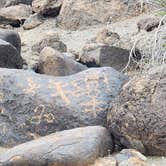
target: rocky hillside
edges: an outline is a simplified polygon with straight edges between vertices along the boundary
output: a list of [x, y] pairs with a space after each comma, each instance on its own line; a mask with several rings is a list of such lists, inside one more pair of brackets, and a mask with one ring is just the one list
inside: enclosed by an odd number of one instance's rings
[[[166, 145], [166, 58], [166, 0], [137, 0], [0, 0], [0, 7], [0, 166], [100, 166], [166, 166]], [[154, 159], [149, 161], [146, 156], [159, 156], [159, 162]]]

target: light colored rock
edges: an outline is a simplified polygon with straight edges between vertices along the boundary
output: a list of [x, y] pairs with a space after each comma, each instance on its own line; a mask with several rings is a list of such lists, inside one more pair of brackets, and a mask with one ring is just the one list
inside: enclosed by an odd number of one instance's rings
[[90, 126], [92, 127], [77, 128], [75, 129], [58, 132], [36, 140], [22, 144], [13, 148], [2, 154], [0, 154], [0, 165], [6, 166], [9, 165], [14, 165], [21, 166], [26, 165], [31, 166], [38, 165], [61, 166], [86, 166], [94, 162], [96, 158], [101, 157], [106, 154], [108, 149], [112, 147], [112, 141], [110, 136], [108, 132], [104, 127], [96, 126]]
[[38, 65], [37, 70], [38, 73], [50, 75], [57, 76], [65, 76], [74, 74], [87, 69], [87, 67], [66, 56], [50, 47], [45, 47], [41, 52], [39, 57], [39, 61]]
[[1, 8], [0, 11], [0, 22], [3, 24], [9, 24], [13, 26], [17, 26], [16, 27], [20, 26], [20, 24], [24, 24], [23, 23], [32, 13], [31, 7], [27, 5], [21, 4], [20, 5], [10, 6], [11, 7]]

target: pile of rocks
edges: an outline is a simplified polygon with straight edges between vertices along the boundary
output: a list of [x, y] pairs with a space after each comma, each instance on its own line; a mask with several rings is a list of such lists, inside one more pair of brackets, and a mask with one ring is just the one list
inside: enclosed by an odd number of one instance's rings
[[[165, 101], [166, 91], [166, 65], [153, 68], [146, 73], [138, 75], [131, 79], [121, 71], [128, 65], [131, 69], [143, 58], [140, 50], [136, 48], [130, 51], [130, 47], [127, 47], [118, 34], [105, 29], [99, 32], [96, 37], [87, 42], [80, 53], [69, 52], [66, 44], [60, 39], [59, 35], [55, 34], [47, 35], [31, 47], [31, 51], [39, 57], [37, 62], [29, 71], [29, 66], [23, 57], [21, 50], [22, 45], [20, 35], [14, 30], [0, 29], [0, 146], [7, 149], [0, 153], [0, 166], [68, 166], [148, 166], [145, 155], [161, 155], [166, 156], [166, 105]], [[64, 28], [77, 29], [83, 26], [123, 19], [124, 14], [129, 17], [139, 13], [140, 5], [137, 0], [128, 2], [119, 0], [115, 1], [111, 0], [100, 0], [95, 1], [85, 0], [32, 0], [2, 0], [0, 3], [0, 24], [16, 27], [21, 26], [25, 29], [30, 29], [42, 24], [47, 17], [55, 17], [58, 25]], [[160, 24], [165, 24], [156, 19], [142, 19], [138, 24], [138, 30], [152, 31]]]

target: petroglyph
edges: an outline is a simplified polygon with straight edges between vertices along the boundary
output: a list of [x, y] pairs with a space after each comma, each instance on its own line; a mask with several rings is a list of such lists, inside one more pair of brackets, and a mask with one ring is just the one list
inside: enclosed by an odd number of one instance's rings
[[[1, 111], [0, 116], [1, 124], [5, 123], [7, 125], [0, 132], [5, 132], [5, 137], [0, 133], [0, 142], [4, 145], [11, 146], [25, 142], [38, 137], [35, 135], [43, 136], [58, 131], [83, 126], [102, 125], [106, 125], [106, 116], [108, 108], [112, 100], [118, 93], [121, 86], [126, 79], [126, 77], [113, 69], [108, 67], [109, 68], [97, 68], [89, 69], [80, 73], [65, 77], [54, 77], [36, 74], [32, 72], [20, 70], [15, 71], [15, 70], [0, 69], [3, 82], [0, 81], [0, 87], [5, 87], [0, 90], [2, 103], [0, 105], [0, 109], [4, 109], [5, 112]], [[13, 71], [17, 74], [13, 78]], [[107, 90], [112, 89], [111, 93]]]
[[28, 84], [28, 88], [23, 90], [25, 93], [35, 95], [36, 91], [36, 90], [40, 88], [40, 85], [35, 83], [33, 80], [33, 78], [27, 78]]
[[53, 123], [55, 118], [53, 114], [51, 113], [47, 113], [47, 112], [44, 105], [39, 105], [39, 106], [35, 108], [35, 111], [34, 109], [35, 116], [34, 116], [30, 119], [30, 123], [33, 124], [37, 124], [38, 126], [41, 122], [42, 121], [44, 120], [48, 123]]
[[67, 86], [67, 84], [65, 85], [64, 83], [63, 85], [60, 83], [53, 81], [49, 81], [48, 88], [53, 89], [51, 88], [55, 87], [55, 92], [50, 95], [53, 97], [55, 97], [60, 96], [63, 100], [66, 105], [69, 105], [70, 103], [70, 101], [65, 93], [65, 90], [64, 92], [63, 87]]

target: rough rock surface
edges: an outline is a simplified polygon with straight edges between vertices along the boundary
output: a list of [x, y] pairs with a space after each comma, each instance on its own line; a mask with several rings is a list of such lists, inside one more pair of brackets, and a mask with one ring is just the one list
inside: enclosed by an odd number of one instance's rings
[[63, 0], [33, 0], [32, 4], [32, 8], [34, 12], [39, 13], [45, 16], [54, 16], [54, 17], [59, 15], [60, 10], [62, 5]]
[[32, 51], [38, 53], [38, 54], [42, 51], [44, 47], [51, 47], [60, 52], [67, 52], [67, 46], [62, 42], [57, 34], [49, 34], [47, 35], [37, 43], [32, 46]]
[[0, 3], [0, 8], [5, 7], [16, 5], [20, 4], [24, 4], [31, 5], [32, 1], [33, 0], [1, 0]]
[[26, 31], [27, 30], [35, 28], [40, 25], [44, 22], [44, 19], [38, 14], [36, 13], [30, 16], [30, 17], [26, 19], [23, 25], [23, 27]]
[[8, 42], [16, 48], [19, 54], [21, 51], [21, 39], [19, 35], [16, 31], [10, 30], [0, 29], [0, 39], [4, 40], [4, 41]]
[[131, 80], [126, 84], [124, 86], [119, 96], [116, 100], [114, 104], [111, 108], [107, 117], [110, 130], [114, 137], [117, 142], [121, 147], [132, 148], [136, 149], [145, 154], [150, 155], [166, 155], [166, 112], [165, 113], [166, 108], [166, 104], [165, 100], [166, 94], [166, 70], [165, 66], [160, 68], [157, 68], [147, 74], [143, 75]]
[[31, 140], [37, 135], [43, 136], [61, 130], [83, 126], [94, 125], [106, 125], [106, 117], [109, 104], [118, 94], [122, 85], [127, 78], [122, 74], [110, 67], [99, 68], [86, 70], [77, 74], [65, 77], [54, 77], [37, 74], [31, 71], [0, 69], [0, 129], [0, 142], [2, 146], [11, 146]]
[[[98, 66], [102, 67], [105, 66], [109, 66], [115, 68], [115, 69], [120, 71], [124, 69], [128, 63], [129, 61], [130, 51], [126, 49], [120, 48], [121, 47], [110, 46], [106, 44], [100, 44], [93, 43], [85, 45], [85, 46], [82, 50], [79, 61], [89, 67]], [[133, 58], [138, 61], [139, 60], [141, 59], [141, 55], [137, 51], [134, 58], [134, 54], [133, 53]], [[130, 65], [134, 64], [133, 63], [132, 58], [129, 64]]]
[[1, 39], [0, 40], [0, 67], [7, 68], [12, 68], [21, 69], [23, 65], [23, 60], [19, 53], [15, 47], [9, 43]]
[[10, 6], [11, 7], [1, 8], [0, 11], [0, 20], [1, 24], [7, 24], [11, 25], [15, 27], [19, 27], [32, 13], [31, 7], [27, 5], [21, 4], [20, 5]]
[[17, 146], [0, 155], [0, 165], [5, 166], [9, 165], [12, 166], [16, 166], [14, 165], [21, 166], [25, 165], [32, 166], [36, 165], [63, 166], [86, 166], [94, 162], [96, 158], [101, 157], [108, 153], [108, 149], [112, 150], [113, 143], [112, 142], [111, 137], [108, 132], [104, 127], [96, 126], [92, 126], [90, 127], [78, 128], [70, 130], [61, 131], [36, 140], [25, 143]]
[[39, 57], [39, 61], [38, 65], [37, 70], [38, 73], [50, 75], [57, 76], [65, 76], [74, 74], [87, 69], [87, 67], [66, 56], [50, 47], [45, 47], [41, 52]]
[[107, 44], [113, 46], [121, 47], [122, 43], [120, 39], [120, 36], [116, 33], [111, 31], [107, 28], [104, 28], [102, 29], [98, 32], [97, 33], [95, 38], [91, 39], [91, 42], [96, 43], [100, 43]]
[[82, 26], [86, 26], [95, 24], [100, 23], [105, 23], [111, 21], [116, 21], [128, 16], [132, 15], [136, 15], [141, 11], [136, 9], [140, 7], [138, 7], [141, 1], [137, 0], [130, 2], [119, 0], [113, 1], [115, 0], [94, 0], [96, 1], [88, 0], [64, 0], [63, 2], [58, 21], [60, 27], [67, 29], [76, 29]]

